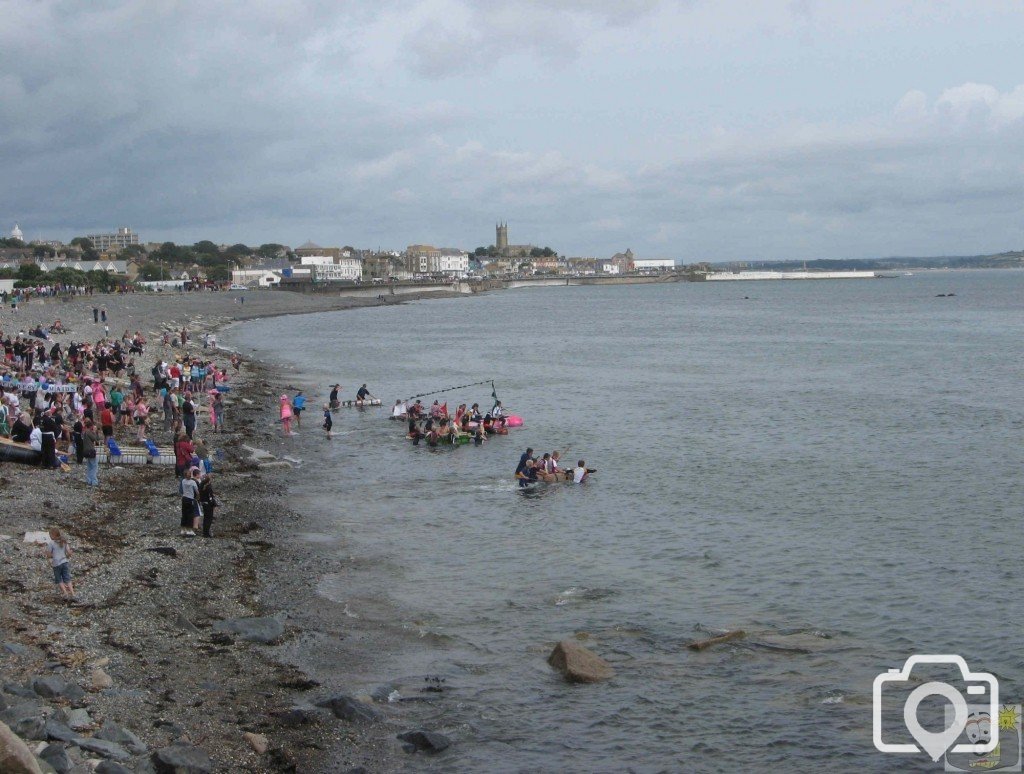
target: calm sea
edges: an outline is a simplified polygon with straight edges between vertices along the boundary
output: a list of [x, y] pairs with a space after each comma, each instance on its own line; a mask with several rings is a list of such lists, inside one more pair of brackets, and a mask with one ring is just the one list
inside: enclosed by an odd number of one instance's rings
[[[343, 677], [350, 692], [388, 695], [404, 723], [444, 730], [457, 742], [441, 759], [409, 758], [410, 767], [477, 771], [841, 771], [936, 770], [927, 758], [883, 756], [872, 746], [872, 678], [915, 653], [954, 653], [999, 678], [1004, 702], [1024, 700], [1022, 556], [1024, 503], [1024, 272], [977, 271], [862, 281], [708, 283], [518, 290], [477, 297], [258, 321], [238, 328], [231, 337], [245, 354], [289, 364], [294, 382], [314, 395], [303, 432], [281, 448], [304, 461], [294, 477], [297, 505], [308, 513], [309, 550], [328, 553], [330, 569], [318, 582], [322, 601], [342, 607], [354, 626], [382, 630], [388, 644], [359, 676], [326, 659], [319, 667]], [[339, 410], [333, 442], [322, 438], [317, 409], [336, 380], [349, 398], [363, 381], [387, 404], [396, 398], [493, 378], [500, 398], [527, 424], [481, 448], [414, 449], [383, 410]], [[524, 493], [513, 486], [512, 470], [527, 445], [539, 451], [562, 449], [600, 471], [585, 485]], [[615, 664], [614, 680], [589, 686], [566, 685], [544, 662], [554, 641], [573, 636]], [[684, 646], [706, 630], [745, 629], [747, 641], [694, 654]], [[489, 385], [440, 395], [449, 404], [491, 401]]]

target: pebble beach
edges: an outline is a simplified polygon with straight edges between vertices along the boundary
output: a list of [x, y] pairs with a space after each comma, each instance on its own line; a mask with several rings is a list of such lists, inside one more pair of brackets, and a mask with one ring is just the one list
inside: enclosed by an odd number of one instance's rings
[[[289, 385], [272, 365], [243, 359], [226, 400], [226, 432], [210, 436], [205, 420], [197, 430], [217, 452], [213, 476], [220, 506], [211, 539], [180, 538], [177, 531], [178, 493], [172, 466], [101, 463], [98, 489], [86, 486], [83, 465], [63, 472], [10, 463], [0, 463], [0, 717], [32, 755], [24, 770], [87, 772], [209, 771], [230, 772], [390, 770], [401, 751], [388, 724], [358, 722], [380, 716], [369, 703], [334, 693], [344, 686], [323, 686], [286, 660], [287, 643], [303, 634], [288, 616], [288, 602], [308, 595], [307, 574], [288, 571], [304, 558], [291, 554], [286, 537], [301, 526], [301, 516], [287, 509], [288, 462], [252, 452], [271, 445], [276, 415], [274, 397]], [[157, 358], [172, 359], [185, 350], [161, 344], [163, 331], [189, 329], [189, 350], [226, 364], [230, 352], [202, 349], [203, 335], [244, 319], [377, 305], [379, 301], [257, 290], [243, 294], [216, 293], [99, 295], [66, 299], [38, 299], [0, 313], [0, 328], [6, 336], [60, 319], [69, 332], [53, 337], [62, 344], [101, 339], [104, 325], [93, 322], [93, 306], [105, 307], [112, 337], [139, 330], [147, 340], [146, 352], [136, 360], [143, 376]], [[76, 599], [68, 603], [55, 589], [45, 554], [24, 536], [57, 526], [72, 545]], [[11, 749], [24, 751], [15, 739], [0, 739], [0, 768], [21, 771], [3, 757]], [[371, 655], [353, 643], [352, 667]], [[158, 428], [152, 436], [163, 449], [171, 442]]]

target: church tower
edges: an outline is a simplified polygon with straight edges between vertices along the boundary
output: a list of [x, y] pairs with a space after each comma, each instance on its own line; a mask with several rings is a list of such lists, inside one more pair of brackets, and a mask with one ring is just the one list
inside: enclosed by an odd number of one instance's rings
[[496, 239], [495, 246], [499, 252], [508, 249], [508, 230], [507, 223], [498, 223], [496, 226]]

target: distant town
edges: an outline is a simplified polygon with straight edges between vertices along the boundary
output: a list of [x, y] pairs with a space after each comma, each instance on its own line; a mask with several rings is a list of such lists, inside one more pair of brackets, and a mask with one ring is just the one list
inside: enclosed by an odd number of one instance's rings
[[449, 281], [482, 278], [573, 275], [582, 276], [669, 272], [678, 269], [673, 259], [637, 259], [629, 249], [607, 257], [564, 257], [549, 247], [509, 243], [509, 226], [500, 222], [495, 228], [494, 243], [471, 250], [414, 243], [402, 251], [371, 250], [348, 246], [325, 246], [309, 241], [296, 247], [270, 242], [255, 247], [240, 243], [229, 245], [203, 240], [190, 245], [146, 242], [129, 227], [77, 237], [66, 243], [54, 240], [26, 240], [20, 226], [16, 223], [7, 238], [0, 239], [0, 278], [26, 283], [59, 281], [68, 283], [114, 286], [120, 283], [136, 283], [151, 286], [212, 283], [254, 287], [267, 287], [298, 283], [380, 283], [408, 281]]
[[9, 292], [16, 287], [59, 284], [109, 291], [130, 284], [156, 289], [213, 286], [252, 288], [318, 286], [412, 282], [449, 282], [479, 279], [642, 276], [677, 274], [694, 279], [727, 279], [764, 278], [770, 272], [785, 272], [772, 277], [788, 278], [843, 273], [847, 276], [905, 269], [948, 268], [1024, 268], [1024, 251], [978, 256], [797, 261], [763, 261], [681, 264], [670, 258], [637, 258], [629, 248], [606, 257], [566, 257], [549, 247], [511, 243], [508, 223], [500, 222], [495, 226], [494, 243], [471, 250], [414, 243], [402, 251], [362, 249], [351, 246], [325, 246], [309, 241], [296, 247], [275, 243], [226, 245], [204, 240], [191, 244], [145, 242], [129, 227], [77, 237], [67, 243], [44, 239], [26, 240], [18, 223], [0, 241], [0, 291]]

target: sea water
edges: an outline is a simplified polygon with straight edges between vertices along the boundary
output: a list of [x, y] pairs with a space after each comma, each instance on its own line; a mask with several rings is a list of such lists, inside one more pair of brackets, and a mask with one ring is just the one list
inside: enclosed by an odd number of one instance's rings
[[[1024, 700], [1021, 583], [1024, 500], [1024, 271], [925, 272], [897, 279], [539, 288], [247, 323], [232, 334], [243, 354], [287, 364], [289, 377], [311, 397], [303, 432], [286, 443], [304, 462], [292, 491], [318, 535], [309, 550], [336, 552], [336, 571], [322, 574], [316, 593], [342, 607], [354, 626], [386, 627], [390, 642], [358, 676], [328, 662], [354, 693], [375, 691], [405, 713], [406, 722], [446, 731], [456, 742], [440, 759], [409, 758], [410, 767], [474, 771], [760, 771], [935, 770], [925, 756], [892, 758], [872, 746], [872, 680], [914, 653], [954, 653], [999, 678], [1004, 702]], [[492, 378], [504, 406], [525, 419], [525, 426], [478, 447], [434, 450], [404, 440], [404, 425], [385, 420], [395, 399]], [[598, 472], [584, 485], [519, 490], [511, 474], [527, 445], [539, 452], [564, 449], [563, 463], [583, 459]], [[595, 685], [568, 685], [545, 664], [553, 643], [569, 636], [612, 662], [615, 678]], [[336, 380], [347, 398], [365, 381], [384, 409], [337, 411], [331, 442], [319, 433], [319, 406]], [[747, 640], [694, 653], [687, 642], [733, 628], [747, 631]], [[492, 403], [489, 384], [423, 398], [457, 403]]]

